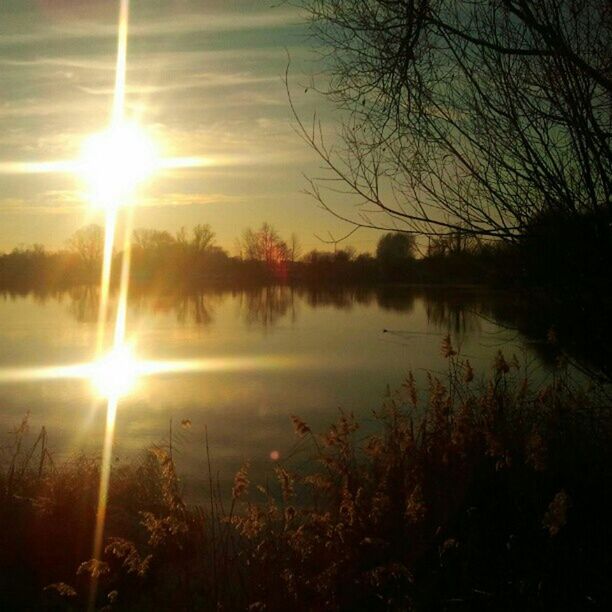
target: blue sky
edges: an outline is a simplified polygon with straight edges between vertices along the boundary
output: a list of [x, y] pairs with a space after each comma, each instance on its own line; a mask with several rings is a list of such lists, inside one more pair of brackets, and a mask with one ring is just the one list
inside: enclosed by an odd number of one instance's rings
[[[312, 151], [294, 133], [283, 80], [288, 51], [292, 59], [292, 80], [298, 110], [308, 119], [316, 108], [332, 135], [335, 126], [331, 110], [304, 85], [318, 69], [305, 24], [305, 14], [284, 3], [275, 5], [266, 1], [132, 0], [128, 51], [127, 110], [161, 142], [166, 154], [211, 157], [215, 162], [211, 168], [167, 172], [151, 180], [136, 211], [137, 226], [174, 230], [199, 223], [210, 223], [222, 245], [232, 251], [235, 239], [244, 228], [270, 221], [285, 237], [295, 230], [306, 248], [325, 248], [313, 235], [343, 234], [348, 229], [318, 208], [310, 197], [302, 193], [307, 184], [302, 174], [318, 174], [318, 164]], [[0, 165], [16, 161], [41, 161], [77, 158], [84, 138], [103, 129], [108, 121], [114, 74], [117, 2], [97, 0], [4, 0], [0, 5]], [[0, 171], [0, 250], [37, 242], [59, 248], [77, 227], [99, 219], [82, 197], [82, 185], [70, 175], [14, 175]], [[364, 231], [351, 242], [360, 250], [368, 249], [378, 236]]]

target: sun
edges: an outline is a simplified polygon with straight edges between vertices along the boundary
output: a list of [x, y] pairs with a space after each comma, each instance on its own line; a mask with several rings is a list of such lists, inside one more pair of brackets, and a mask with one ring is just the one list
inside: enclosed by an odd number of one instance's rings
[[87, 184], [89, 199], [94, 206], [107, 209], [118, 207], [127, 203], [137, 187], [154, 172], [158, 164], [158, 156], [154, 142], [145, 131], [137, 123], [121, 122], [110, 127], [103, 132], [92, 135], [84, 143], [81, 154], [80, 173]]
[[109, 353], [93, 364], [91, 372], [91, 381], [96, 392], [100, 397], [116, 400], [128, 394], [135, 386], [139, 373], [139, 365], [138, 361], [129, 345], [123, 345], [113, 348]]

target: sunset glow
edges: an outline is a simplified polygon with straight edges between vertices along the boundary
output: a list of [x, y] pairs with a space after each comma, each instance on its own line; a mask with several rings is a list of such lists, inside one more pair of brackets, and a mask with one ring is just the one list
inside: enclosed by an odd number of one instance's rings
[[[90, 168], [88, 176], [93, 192], [93, 201], [106, 209], [105, 237], [98, 322], [97, 352], [101, 347], [104, 336], [116, 225], [116, 211], [140, 181], [144, 180], [150, 171], [153, 155], [146, 139], [137, 128], [128, 126], [124, 120], [125, 93], [129, 10], [129, 0], [120, 0], [119, 7], [118, 37], [112, 121], [108, 132], [91, 140], [84, 154], [85, 168]], [[107, 398], [106, 423], [102, 455], [98, 501], [93, 546], [93, 558], [100, 559], [102, 555], [111, 464], [117, 410], [119, 397], [127, 393], [135, 381], [135, 361], [124, 344], [125, 326], [125, 314], [127, 306], [129, 279], [131, 222], [125, 229], [119, 302], [117, 310], [114, 334], [114, 346], [109, 355], [103, 358], [96, 367], [93, 382], [99, 393]], [[90, 593], [90, 608], [94, 610], [98, 579], [92, 575]]]
[[91, 377], [92, 383], [97, 394], [107, 399], [117, 399], [126, 395], [134, 388], [138, 375], [138, 362], [129, 345], [122, 345], [114, 348], [94, 364]]
[[612, 468], [610, 416], [612, 412], [612, 145], [611, 0], [276, 0], [2, 0], [0, 15], [0, 610], [265, 610], [604, 609], [609, 598], [612, 499], [605, 486]]
[[81, 174], [87, 184], [89, 201], [97, 207], [112, 208], [125, 204], [139, 184], [152, 174], [157, 164], [157, 155], [154, 143], [144, 130], [135, 123], [122, 122], [117, 125], [112, 125], [108, 130], [94, 135], [87, 139], [82, 150]]

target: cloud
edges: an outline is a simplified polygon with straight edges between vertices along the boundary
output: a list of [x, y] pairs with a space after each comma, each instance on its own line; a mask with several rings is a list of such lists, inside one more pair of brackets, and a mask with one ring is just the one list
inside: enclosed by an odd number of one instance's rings
[[244, 196], [231, 195], [220, 193], [185, 193], [177, 192], [175, 193], [162, 193], [155, 196], [150, 196], [142, 199], [138, 205], [138, 208], [149, 207], [186, 206], [202, 206], [214, 204], [233, 204], [245, 202]]
[[[230, 235], [234, 223], [255, 223], [266, 215], [286, 215], [286, 204], [302, 186], [300, 174], [312, 161], [312, 154], [292, 132], [286, 97], [281, 78], [287, 62], [285, 47], [291, 47], [293, 73], [313, 55], [298, 25], [304, 19], [298, 10], [269, 8], [269, 3], [250, 0], [149, 0], [133, 4], [128, 55], [126, 114], [149, 128], [164, 157], [196, 158], [203, 163], [187, 169], [165, 168], [142, 189], [143, 216], [167, 225], [187, 223], [199, 214], [198, 205]], [[14, 170], [57, 170], [54, 160], [77, 159], [84, 136], [104, 128], [108, 120], [113, 91], [116, 44], [115, 11], [94, 24], [95, 13], [64, 12], [42, 13], [31, 3], [22, 9], [19, 0], [4, 0], [17, 8], [0, 8], [0, 147], [0, 213], [5, 221], [2, 239], [17, 240], [36, 235], [36, 240], [47, 242], [46, 229], [55, 223], [59, 235], [74, 221], [91, 211], [85, 198], [78, 192], [63, 189], [80, 189], [80, 179], [62, 174], [27, 176], [14, 175]], [[50, 7], [62, 3], [58, 0], [45, 0]]]
[[91, 100], [83, 100], [75, 99], [73, 94], [51, 104], [48, 99], [40, 98], [32, 98], [7, 102], [0, 106], [0, 119], [57, 116], [74, 117], [79, 114], [90, 115], [96, 113], [104, 117], [108, 111], [108, 107], [95, 103], [93, 107]]
[[84, 196], [79, 192], [71, 190], [51, 190], [28, 199], [22, 198], [0, 198], [0, 212], [5, 213], [28, 213], [37, 215], [42, 214], [72, 214], [80, 211], [87, 206]]
[[[207, 49], [204, 45], [201, 49], [161, 50], [148, 49], [146, 51], [129, 50], [128, 72], [143, 69], [153, 69], [170, 68], [184, 70], [189, 69], [191, 64], [204, 65], [217, 64], [225, 66], [230, 62], [258, 63], [260, 68], [266, 68], [265, 60], [273, 60], [281, 57], [286, 61], [286, 55], [283, 49], [275, 47], [251, 47], [246, 50], [242, 48]], [[78, 55], [40, 55], [26, 59], [13, 59], [6, 57], [0, 57], [0, 66], [20, 68], [45, 68], [52, 67], [81, 69], [88, 72], [97, 70], [115, 73], [116, 65], [114, 52], [110, 54], [98, 54], [84, 47], [83, 53]], [[306, 54], [309, 48], [302, 46], [291, 46], [292, 56]], [[41, 54], [47, 52], [42, 49]]]
[[159, 19], [140, 24], [134, 21], [130, 28], [130, 36], [142, 36], [180, 34], [195, 32], [226, 32], [278, 28], [303, 23], [305, 19], [303, 12], [295, 9], [287, 10], [270, 9], [251, 13], [239, 12], [212, 13], [187, 13], [172, 16], [172, 19]]
[[[61, 214], [72, 214], [81, 212], [89, 207], [86, 197], [82, 192], [71, 190], [55, 190], [46, 192], [28, 199], [9, 197], [0, 199], [0, 213]], [[168, 192], [141, 198], [134, 208], [153, 208], [168, 207], [201, 206], [220, 204], [239, 204], [245, 202], [245, 197], [241, 196], [222, 193], [194, 193]]]
[[86, 56], [76, 59], [73, 57], [39, 57], [32, 59], [16, 59], [0, 58], [0, 65], [19, 68], [30, 67], [36, 68], [37, 67], [46, 68], [50, 67], [77, 68], [89, 71], [96, 70], [100, 70], [114, 72], [116, 68], [116, 63], [113, 57], [108, 56], [108, 59], [93, 59]]
[[[278, 76], [258, 76], [247, 73], [210, 73], [191, 74], [182, 79], [178, 78], [173, 82], [169, 82], [162, 84], [137, 84], [131, 83], [126, 85], [126, 94], [148, 95], [163, 92], [190, 89], [207, 89], [237, 87], [243, 87], [249, 85], [262, 85], [280, 82]], [[77, 89], [91, 95], [100, 95], [109, 96], [113, 94], [115, 88], [110, 85], [106, 87], [99, 87], [77, 86]]]
[[[151, 19], [141, 22], [133, 18], [129, 30], [130, 38], [181, 35], [193, 33], [217, 33], [272, 29], [305, 23], [304, 12], [297, 10], [280, 10], [270, 9], [265, 11], [247, 12], [229, 11], [217, 13], [187, 12], [180, 14], [172, 13], [163, 18]], [[36, 44], [56, 40], [104, 38], [115, 38], [117, 30], [115, 23], [98, 23], [86, 20], [75, 21], [51, 26], [47, 23], [35, 31], [17, 33], [1, 30], [0, 46], [22, 45], [32, 43]]]

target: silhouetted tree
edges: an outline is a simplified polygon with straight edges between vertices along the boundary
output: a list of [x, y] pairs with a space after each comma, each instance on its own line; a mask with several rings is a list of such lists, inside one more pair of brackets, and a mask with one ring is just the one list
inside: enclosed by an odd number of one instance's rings
[[176, 243], [176, 239], [167, 231], [141, 228], [133, 231], [133, 240], [134, 246], [143, 250], [144, 251], [152, 251], [171, 246]]
[[456, 255], [476, 252], [482, 245], [478, 238], [472, 235], [459, 233], [446, 236], [436, 236], [430, 238], [427, 249], [427, 257], [447, 257], [451, 255]]
[[382, 236], [378, 242], [376, 252], [377, 257], [382, 261], [405, 261], [414, 258], [415, 246], [415, 240], [412, 236], [400, 233], [389, 233]]
[[214, 237], [215, 235], [209, 224], [197, 224], [192, 230], [192, 236], [190, 240], [189, 234], [186, 228], [182, 227], [177, 232], [174, 242], [186, 250], [190, 249], [196, 254], [202, 254], [209, 250], [213, 245]]
[[193, 235], [192, 244], [193, 248], [196, 253], [204, 253], [210, 249], [213, 245], [214, 237], [215, 235], [209, 224], [197, 224], [193, 229]]
[[605, 297], [610, 296], [610, 262], [612, 262], [612, 241], [610, 237], [610, 227], [603, 224], [593, 215], [578, 215], [555, 213], [548, 213], [534, 219], [520, 241], [518, 257], [527, 276], [525, 280], [541, 285], [552, 285], [556, 287], [567, 287], [573, 284], [590, 284]]
[[240, 243], [241, 254], [244, 259], [264, 262], [270, 266], [276, 265], [289, 261], [289, 249], [286, 243], [281, 239], [276, 230], [269, 223], [263, 223], [259, 230], [246, 229], [243, 233]]
[[68, 241], [68, 249], [78, 256], [87, 271], [93, 271], [100, 263], [102, 259], [104, 248], [104, 232], [103, 228], [96, 224], [92, 224], [79, 229], [72, 235]]
[[289, 258], [292, 263], [298, 261], [302, 254], [302, 248], [301, 243], [296, 233], [292, 233], [289, 241], [288, 250]]
[[133, 268], [138, 278], [146, 280], [154, 279], [158, 282], [172, 284], [225, 278], [229, 265], [229, 257], [223, 249], [214, 245], [214, 233], [208, 224], [198, 224], [190, 232], [184, 227], [177, 231], [175, 236], [166, 231], [147, 229], [139, 229], [134, 232]]
[[318, 125], [304, 125], [291, 102], [302, 136], [314, 148], [332, 175], [324, 178], [343, 184], [357, 199], [357, 216], [331, 205], [323, 190], [325, 183], [311, 180], [311, 194], [335, 215], [356, 225], [429, 234], [472, 234], [514, 241], [542, 214], [589, 214], [609, 235], [612, 210], [612, 60], [612, 11], [608, 0], [302, 0], [311, 13], [313, 34], [323, 43], [330, 85], [322, 91], [343, 111], [342, 146], [327, 147]]
[[414, 236], [407, 234], [395, 232], [396, 233], [387, 233], [380, 238], [377, 245], [376, 255], [384, 273], [388, 276], [396, 277], [407, 271], [408, 265], [414, 258], [414, 254], [416, 245]]

